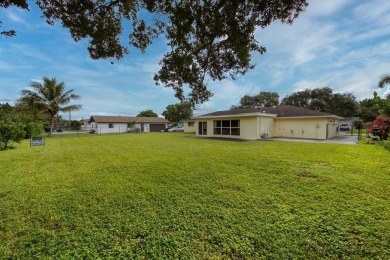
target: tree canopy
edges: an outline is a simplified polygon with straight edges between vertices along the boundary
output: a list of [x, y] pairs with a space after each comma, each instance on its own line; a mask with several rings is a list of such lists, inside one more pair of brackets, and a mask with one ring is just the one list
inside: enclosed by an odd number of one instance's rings
[[[83, 39], [88, 39], [88, 50], [92, 59], [121, 58], [130, 51], [130, 47], [139, 49], [144, 52], [156, 37], [164, 35], [170, 48], [159, 63], [161, 67], [154, 77], [157, 84], [162, 84], [173, 89], [176, 97], [182, 101], [186, 100], [192, 104], [205, 102], [213, 95], [207, 87], [207, 80], [219, 80], [244, 74], [255, 66], [251, 62], [252, 53], [264, 53], [266, 48], [260, 45], [255, 38], [255, 31], [257, 27], [265, 28], [272, 22], [276, 20], [289, 24], [307, 7], [307, 0], [289, 0], [267, 1], [250, 0], [244, 1], [209, 0], [204, 1], [194, 0], [140, 0], [136, 1], [118, 0], [85, 0], [75, 1], [53, 0], [34, 0], [42, 11], [42, 15], [51, 26], [57, 21], [61, 22], [62, 26], [70, 31], [71, 37], [76, 41]], [[5, 0], [0, 3], [0, 7], [6, 8], [10, 6], [14, 6], [29, 10], [27, 0]], [[130, 31], [128, 36], [129, 45], [123, 43], [125, 29]], [[17, 33], [13, 30], [6, 30], [1, 33], [7, 36], [13, 36]], [[184, 93], [184, 87], [189, 87], [190, 94]]]
[[191, 104], [189, 103], [179, 103], [175, 104], [171, 104], [167, 106], [165, 111], [162, 114], [169, 122], [176, 123], [180, 122], [182, 120], [191, 118], [193, 115], [193, 108]]
[[281, 100], [281, 104], [286, 105], [292, 105], [311, 109], [324, 112], [335, 114], [340, 116], [347, 117], [355, 116], [358, 112], [358, 108], [356, 98], [353, 94], [349, 93], [333, 93], [332, 89], [328, 87], [321, 88], [311, 89], [306, 89], [302, 91], [299, 91], [287, 96]]
[[158, 114], [151, 110], [144, 110], [146, 111], [142, 111], [136, 116], [139, 117], [158, 117]]
[[254, 96], [247, 95], [243, 96], [240, 100], [240, 105], [238, 106], [232, 106], [231, 109], [242, 108], [248, 108], [263, 107], [278, 106], [279, 104], [279, 94], [276, 92], [269, 92], [261, 91], [258, 95], [254, 95]]

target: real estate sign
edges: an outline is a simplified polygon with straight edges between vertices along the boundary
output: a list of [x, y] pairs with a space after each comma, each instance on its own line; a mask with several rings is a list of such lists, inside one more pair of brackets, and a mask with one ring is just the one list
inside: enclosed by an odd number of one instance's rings
[[45, 145], [45, 141], [43, 137], [32, 137], [30, 140], [30, 146], [43, 146]]

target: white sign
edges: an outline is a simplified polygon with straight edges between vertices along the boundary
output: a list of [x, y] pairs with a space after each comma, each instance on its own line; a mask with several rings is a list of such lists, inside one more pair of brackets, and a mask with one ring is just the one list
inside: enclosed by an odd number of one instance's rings
[[43, 137], [32, 137], [30, 140], [30, 146], [43, 146], [45, 145], [45, 141]]

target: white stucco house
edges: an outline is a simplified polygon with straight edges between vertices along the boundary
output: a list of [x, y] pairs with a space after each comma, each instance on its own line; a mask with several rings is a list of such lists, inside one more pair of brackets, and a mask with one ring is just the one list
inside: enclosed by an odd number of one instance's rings
[[339, 123], [343, 118], [339, 116], [322, 112], [289, 105], [270, 107], [261, 108], [237, 109], [215, 112], [199, 116], [195, 120], [196, 135], [204, 137], [213, 137], [236, 138], [251, 140], [255, 140], [276, 137], [314, 139], [329, 139], [336, 136]]
[[113, 133], [123, 133], [132, 131], [145, 132], [159, 132], [167, 127], [168, 122], [166, 119], [157, 117], [139, 117], [117, 116], [98, 116], [92, 115], [88, 122], [88, 129], [98, 134]]

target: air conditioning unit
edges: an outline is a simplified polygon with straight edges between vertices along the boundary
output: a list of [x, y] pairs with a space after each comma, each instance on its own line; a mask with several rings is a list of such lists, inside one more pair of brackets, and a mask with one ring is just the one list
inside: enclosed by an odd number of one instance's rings
[[269, 138], [269, 132], [265, 132], [262, 134], [262, 138], [265, 139]]

